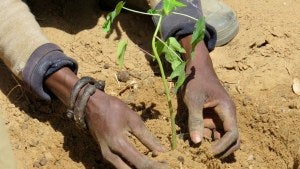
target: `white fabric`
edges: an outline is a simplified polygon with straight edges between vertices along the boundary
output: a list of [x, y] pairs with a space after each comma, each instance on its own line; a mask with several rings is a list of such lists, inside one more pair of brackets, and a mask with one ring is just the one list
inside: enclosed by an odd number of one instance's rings
[[11, 149], [11, 146], [8, 137], [6, 129], [3, 123], [2, 116], [1, 112], [0, 114], [0, 169], [16, 169], [16, 165], [13, 153]]
[[22, 71], [29, 57], [33, 52], [36, 49], [43, 44], [50, 42], [42, 33], [39, 25], [30, 11], [28, 7], [25, 3], [20, 0], [0, 0], [0, 57], [4, 62], [12, 71], [16, 75], [20, 78], [22, 77]]

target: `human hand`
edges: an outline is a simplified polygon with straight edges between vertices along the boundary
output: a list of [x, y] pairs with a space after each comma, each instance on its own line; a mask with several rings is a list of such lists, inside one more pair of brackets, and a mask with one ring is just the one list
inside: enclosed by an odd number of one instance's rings
[[[118, 99], [108, 95], [98, 90], [90, 97], [86, 107], [86, 119], [90, 131], [100, 146], [103, 157], [117, 168], [120, 169], [126, 169], [131, 167], [125, 162], [128, 162], [139, 169], [148, 169], [152, 168], [159, 169], [167, 169], [168, 165], [152, 161], [145, 156], [139, 153], [129, 142], [127, 136], [130, 132], [134, 135], [147, 147], [155, 153], [163, 150], [163, 148], [155, 137], [145, 126], [142, 120], [136, 113], [129, 109], [127, 105]], [[66, 104], [68, 104], [71, 91], [76, 82], [80, 79], [68, 68], [63, 68], [53, 74], [48, 78], [45, 81], [46, 86], [62, 101]]]
[[139, 169], [148, 169], [152, 168], [159, 169], [163, 169], [168, 168], [166, 164], [164, 164], [152, 161], [145, 156], [139, 153], [128, 140], [127, 135], [128, 137], [129, 132], [136, 136], [143, 144], [155, 153], [164, 151], [163, 147], [155, 137], [145, 126], [143, 122], [139, 116], [134, 112], [123, 102], [116, 98], [99, 91], [97, 91], [94, 95], [90, 97], [88, 104], [86, 108], [86, 118], [90, 131], [96, 140], [99, 144], [103, 157], [117, 168], [122, 169], [130, 168], [128, 164], [122, 159], [124, 159], [134, 166]]
[[[195, 47], [195, 58], [189, 60], [186, 68], [187, 78], [185, 86], [183, 86], [183, 99], [189, 111], [188, 124], [191, 140], [195, 143], [200, 143], [203, 137], [214, 139], [212, 150], [215, 155], [221, 158], [225, 157], [232, 153], [239, 148], [240, 144], [237, 123], [235, 106], [228, 94], [219, 81], [216, 74], [215, 74], [209, 54], [204, 43], [202, 42]], [[188, 54], [192, 51], [189, 44], [190, 40], [190, 36], [182, 39], [182, 43], [187, 52], [186, 59], [189, 59]], [[203, 113], [203, 110], [208, 108], [214, 111], [207, 113]]]

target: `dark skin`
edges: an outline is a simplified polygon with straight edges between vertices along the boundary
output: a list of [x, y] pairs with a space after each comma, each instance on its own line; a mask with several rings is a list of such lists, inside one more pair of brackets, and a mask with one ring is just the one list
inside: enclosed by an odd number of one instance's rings
[[[200, 143], [203, 137], [214, 140], [212, 147], [213, 153], [221, 158], [223, 158], [229, 155], [239, 148], [240, 145], [239, 136], [237, 125], [236, 112], [235, 105], [220, 82], [213, 68], [213, 65], [207, 49], [204, 42], [200, 42], [195, 49], [195, 58], [190, 59], [191, 47], [190, 43], [191, 39], [191, 36], [187, 36], [180, 41], [185, 49], [187, 54], [184, 55], [184, 59], [189, 61], [186, 67], [187, 80], [183, 90], [183, 99], [189, 111], [188, 124], [191, 139], [195, 144]], [[206, 113], [202, 112], [206, 109], [210, 109], [214, 111]]]
[[[193, 74], [193, 77], [188, 79], [184, 88], [184, 100], [189, 110], [189, 127], [191, 139], [195, 143], [200, 143], [203, 137], [211, 138], [213, 134], [216, 141], [213, 144], [212, 149], [215, 155], [220, 155], [220, 157], [226, 157], [234, 151], [239, 148], [238, 134], [235, 110], [235, 106], [227, 93], [220, 83], [215, 73], [206, 47], [202, 41], [195, 49], [196, 55], [194, 59], [188, 62], [186, 70], [187, 74]], [[156, 162], [149, 159], [144, 155], [138, 152], [133, 145], [129, 143], [127, 136], [129, 132], [137, 137], [144, 145], [154, 152], [162, 152], [165, 150], [156, 138], [145, 126], [141, 118], [124, 103], [116, 97], [110, 96], [99, 90], [97, 90], [95, 94], [91, 96], [87, 104], [86, 111], [86, 119], [89, 130], [99, 144], [103, 157], [109, 162], [119, 169], [131, 168], [123, 159], [125, 159], [137, 168], [142, 169], [151, 168], [162, 169], [169, 168], [164, 164]], [[45, 80], [45, 84], [61, 101], [67, 104], [69, 96], [73, 86], [78, 81], [78, 77], [68, 68], [63, 68], [58, 71]], [[191, 50], [190, 42], [191, 37], [187, 36], [181, 40], [183, 46], [189, 54]], [[215, 111], [203, 116], [203, 108], [212, 107]], [[216, 121], [217, 116], [222, 120]], [[190, 55], [183, 56], [188, 59]]]

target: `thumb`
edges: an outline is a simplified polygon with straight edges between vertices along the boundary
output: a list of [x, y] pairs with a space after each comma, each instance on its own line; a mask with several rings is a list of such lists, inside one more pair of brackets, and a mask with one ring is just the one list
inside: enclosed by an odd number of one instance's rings
[[189, 131], [191, 139], [195, 144], [200, 143], [203, 137], [204, 124], [203, 121], [203, 101], [199, 102], [196, 105], [193, 100], [192, 102], [194, 103], [188, 103], [191, 101], [187, 101], [187, 107], [189, 111], [188, 123]]

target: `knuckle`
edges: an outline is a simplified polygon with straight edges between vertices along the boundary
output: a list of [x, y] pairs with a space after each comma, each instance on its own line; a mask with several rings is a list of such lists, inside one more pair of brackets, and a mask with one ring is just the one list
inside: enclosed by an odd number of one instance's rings
[[199, 103], [204, 102], [205, 98], [206, 98], [204, 94], [200, 94], [196, 92], [189, 90], [188, 89], [185, 93], [183, 98], [186, 103], [192, 102], [197, 103]]
[[202, 119], [192, 118], [194, 119], [190, 119], [189, 122], [189, 130], [192, 131], [197, 130], [201, 130], [202, 126], [203, 128], [203, 122], [202, 124], [203, 120]]
[[197, 125], [201, 125], [203, 123], [203, 119], [202, 118], [198, 118], [191, 116], [190, 115], [189, 121], [189, 125], [196, 126]]
[[110, 162], [112, 162], [116, 160], [116, 156], [115, 158], [114, 156], [111, 152], [107, 151], [102, 151], [102, 155], [104, 159]]
[[205, 96], [201, 95], [191, 92], [186, 92], [188, 93], [185, 93], [184, 97], [184, 101], [186, 104], [190, 104], [192, 103], [196, 104], [200, 104], [204, 102], [205, 98]]
[[114, 151], [121, 151], [121, 150], [125, 145], [124, 144], [124, 140], [122, 138], [118, 137], [114, 137], [111, 141], [110, 148]]
[[235, 141], [239, 142], [239, 138], [238, 140], [239, 136], [239, 134], [237, 130], [232, 130], [234, 131], [230, 132], [230, 137]]
[[118, 110], [122, 109], [122, 106], [118, 100], [113, 100], [111, 103], [111, 105], [114, 110]]
[[230, 112], [235, 112], [236, 111], [236, 107], [234, 102], [229, 98], [225, 99], [220, 101], [220, 105], [222, 105], [223, 109], [224, 109]]
[[202, 124], [203, 122], [203, 116], [202, 112], [194, 111], [190, 111], [189, 114], [188, 118], [189, 122], [189, 123], [194, 124]]

